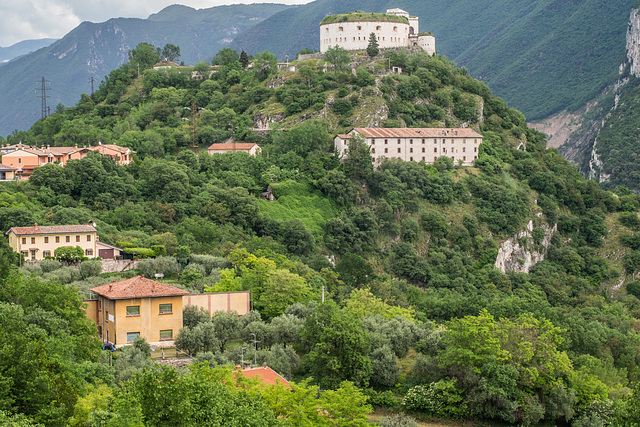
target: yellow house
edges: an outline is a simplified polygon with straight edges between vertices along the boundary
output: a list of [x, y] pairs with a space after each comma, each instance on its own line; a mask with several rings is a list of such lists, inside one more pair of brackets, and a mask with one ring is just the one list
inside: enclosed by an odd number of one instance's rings
[[86, 257], [93, 258], [97, 256], [96, 244], [97, 236], [97, 232], [91, 221], [89, 224], [79, 225], [40, 226], [36, 223], [31, 227], [12, 227], [5, 233], [9, 239], [9, 244], [14, 251], [24, 255], [25, 260], [38, 261], [43, 259], [48, 256], [54, 256], [55, 249], [65, 246], [80, 246]]
[[240, 316], [246, 314], [250, 309], [250, 291], [197, 294], [191, 294], [181, 289], [148, 279], [143, 276], [137, 276], [133, 278], [93, 288], [92, 292], [98, 296], [95, 300], [86, 300], [86, 316], [96, 322], [99, 336], [104, 343], [111, 343], [118, 347], [132, 343], [139, 335], [155, 346], [172, 346], [174, 340], [183, 324], [183, 307], [191, 305], [205, 308], [211, 315], [217, 311], [234, 312]]
[[90, 304], [87, 313], [88, 317], [94, 316], [98, 329], [98, 333], [103, 342], [118, 346], [132, 343], [140, 335], [149, 342], [157, 345], [167, 341], [173, 341], [182, 325], [183, 319], [183, 295], [189, 294], [189, 292], [148, 279], [143, 276], [137, 276], [129, 279], [100, 286], [91, 290], [98, 296], [94, 306]]

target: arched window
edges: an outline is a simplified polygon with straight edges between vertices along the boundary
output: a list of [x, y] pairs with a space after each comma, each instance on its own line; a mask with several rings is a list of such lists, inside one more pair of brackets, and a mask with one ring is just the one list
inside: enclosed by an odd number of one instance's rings
[[341, 32], [345, 31], [344, 30], [344, 28], [340, 26], [339, 28], [338, 26], [338, 31]]
[[394, 32], [397, 32], [398, 31], [398, 27], [396, 26], [394, 26], [393, 29]]
[[381, 30], [381, 26], [376, 26], [376, 30], [379, 31]]
[[359, 31], [362, 30], [362, 26], [357, 26], [357, 28]]

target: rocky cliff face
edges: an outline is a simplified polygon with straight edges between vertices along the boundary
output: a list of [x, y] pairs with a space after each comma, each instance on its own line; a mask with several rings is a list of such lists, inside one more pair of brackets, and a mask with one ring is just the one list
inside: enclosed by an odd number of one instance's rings
[[553, 234], [557, 231], [557, 224], [552, 227], [545, 223], [542, 227], [535, 229], [540, 231], [534, 231], [533, 221], [530, 220], [525, 230], [518, 232], [514, 237], [507, 240], [500, 245], [498, 255], [494, 266], [503, 273], [514, 272], [528, 273], [531, 267], [537, 263], [545, 259], [547, 250], [549, 248]]

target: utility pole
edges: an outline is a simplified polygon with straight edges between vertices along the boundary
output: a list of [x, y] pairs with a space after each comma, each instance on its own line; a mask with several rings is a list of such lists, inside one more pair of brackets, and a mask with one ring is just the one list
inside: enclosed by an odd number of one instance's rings
[[94, 82], [95, 80], [93, 76], [91, 76], [89, 80], [90, 80], [91, 90], [91, 96], [93, 99], [94, 91]]
[[36, 90], [40, 90], [42, 95], [38, 95], [36, 96], [42, 99], [42, 110], [41, 108], [42, 119], [47, 118], [48, 114], [48, 112], [46, 102], [46, 98], [50, 97], [46, 93], [47, 90], [51, 90], [51, 88], [46, 87], [46, 83], [49, 83], [49, 81], [45, 80], [45, 77], [42, 77], [41, 81], [40, 79], [41, 87], [39, 88], [34, 89]]
[[254, 343], [254, 367], [257, 367], [257, 343], [261, 342], [257, 340], [257, 336], [254, 332], [250, 334], [254, 336], [254, 340], [250, 340], [250, 342]]
[[200, 110], [204, 110], [204, 108], [198, 107], [194, 101], [191, 107], [184, 107], [184, 109], [191, 111], [192, 139], [192, 148], [197, 155], [198, 153], [198, 147], [199, 149], [197, 134], [197, 122], [199, 115]]

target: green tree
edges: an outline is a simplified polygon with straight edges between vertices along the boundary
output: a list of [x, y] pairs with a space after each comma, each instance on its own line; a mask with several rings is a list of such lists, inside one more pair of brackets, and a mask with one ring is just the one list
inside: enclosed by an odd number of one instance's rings
[[63, 246], [55, 249], [54, 252], [55, 257], [62, 262], [71, 263], [77, 262], [81, 261], [84, 257], [84, 250], [79, 246], [74, 247], [72, 246]]
[[219, 65], [226, 66], [238, 61], [239, 59], [239, 54], [234, 50], [230, 48], [226, 47], [217, 52], [215, 56], [212, 61], [212, 65]]
[[334, 70], [337, 74], [338, 71], [348, 71], [348, 65], [351, 59], [349, 53], [343, 48], [337, 45], [333, 47], [329, 47], [324, 56], [326, 60], [334, 66]]
[[362, 324], [356, 317], [342, 310], [333, 302], [329, 301], [319, 306], [314, 313], [307, 318], [302, 333], [303, 340], [310, 349], [307, 358], [311, 374], [322, 388], [337, 388], [341, 382], [348, 379], [360, 386], [367, 386], [371, 373], [371, 362], [369, 358], [370, 343], [366, 334], [362, 329]]
[[248, 66], [250, 62], [248, 54], [243, 50], [242, 51], [240, 55], [239, 60], [239, 61], [242, 67], [242, 68], [246, 69]]
[[161, 58], [171, 62], [176, 62], [180, 57], [181, 56], [180, 51], [180, 47], [172, 44], [166, 44], [162, 50], [161, 54]]
[[378, 41], [376, 35], [372, 31], [369, 38], [369, 42], [366, 50], [369, 57], [373, 58], [379, 55], [379, 48]]
[[142, 42], [133, 49], [128, 52], [129, 62], [130, 66], [135, 70], [143, 71], [144, 70], [152, 67], [158, 62], [160, 55], [160, 49], [146, 42]]
[[216, 337], [219, 340], [221, 351], [224, 352], [226, 344], [237, 337], [240, 332], [240, 324], [238, 316], [236, 312], [217, 312], [212, 315], [211, 321], [215, 327]]

